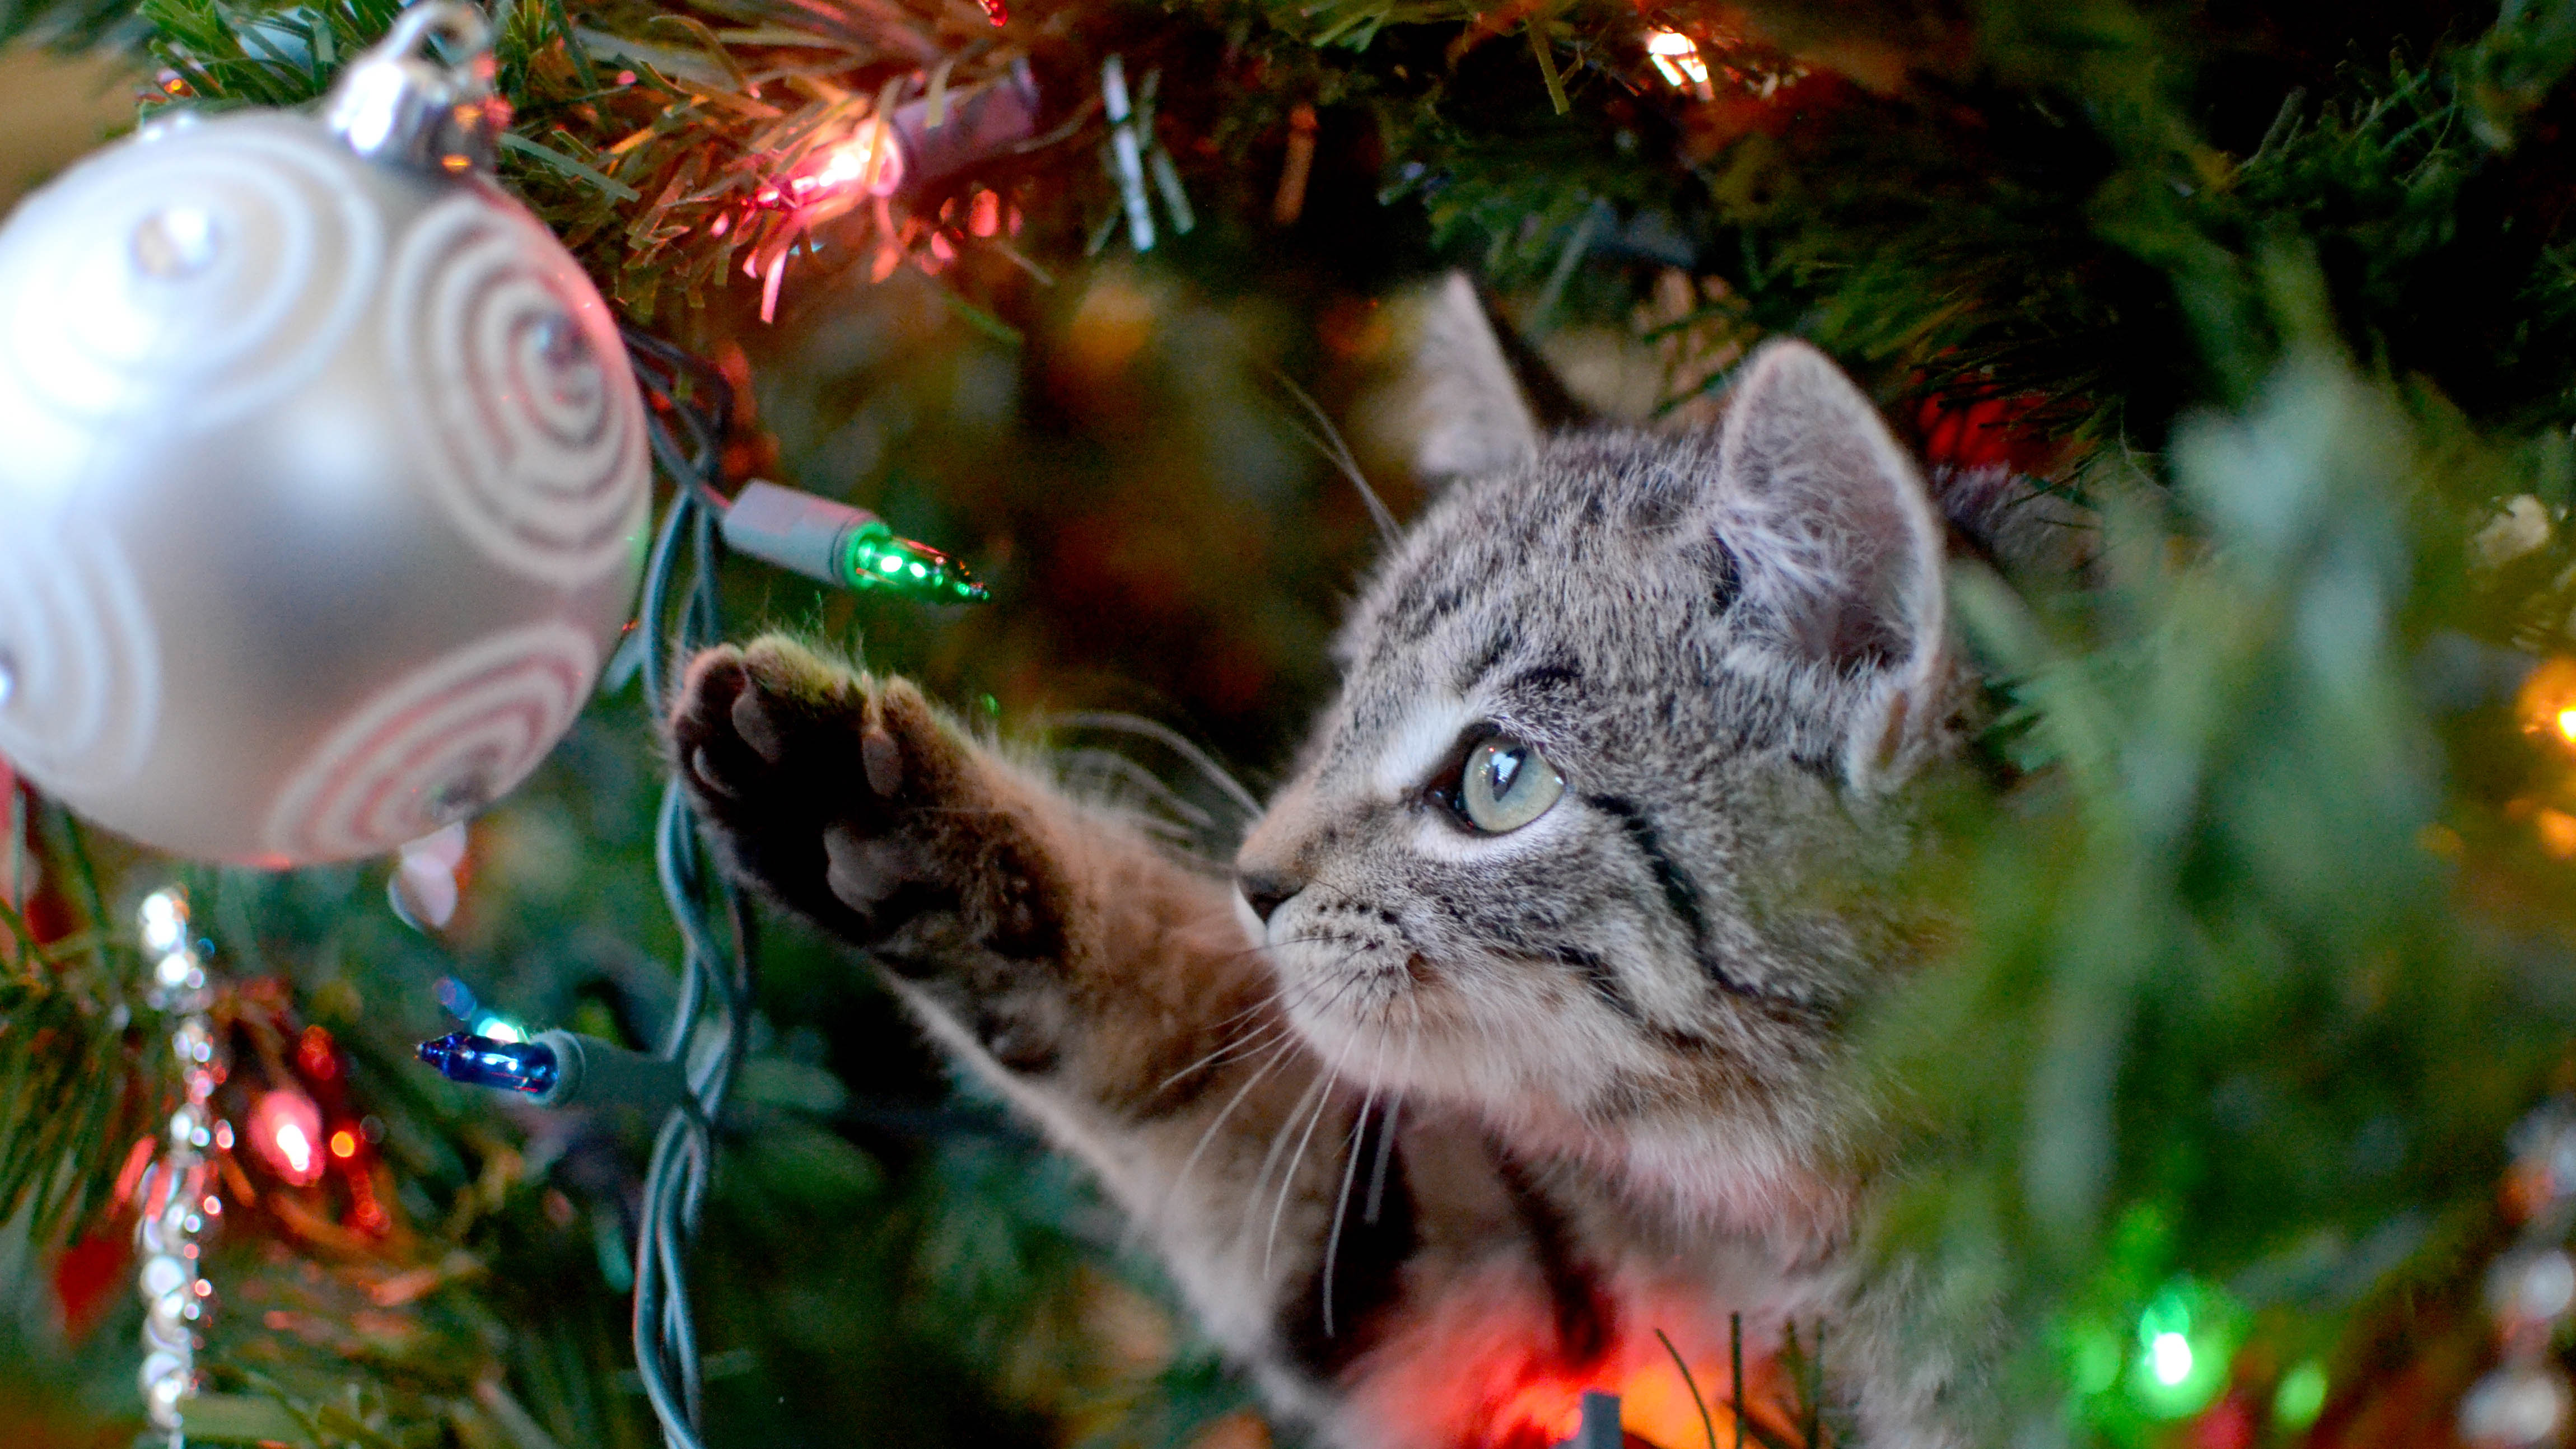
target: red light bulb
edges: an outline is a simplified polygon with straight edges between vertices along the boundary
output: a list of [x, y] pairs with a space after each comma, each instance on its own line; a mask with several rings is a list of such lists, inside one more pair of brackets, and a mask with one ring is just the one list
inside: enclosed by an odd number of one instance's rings
[[261, 1095], [253, 1110], [249, 1140], [262, 1161], [290, 1184], [301, 1187], [319, 1180], [324, 1170], [323, 1125], [318, 1107], [300, 1091], [279, 1088]]

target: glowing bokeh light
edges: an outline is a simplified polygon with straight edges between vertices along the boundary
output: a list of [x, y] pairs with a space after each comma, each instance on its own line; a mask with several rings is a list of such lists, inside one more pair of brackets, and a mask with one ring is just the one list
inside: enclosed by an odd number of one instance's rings
[[2136, 1321], [2136, 1352], [2128, 1378], [2128, 1395], [2152, 1419], [2169, 1421], [2188, 1417], [2205, 1409], [2227, 1386], [2237, 1345], [2243, 1340], [2245, 1311], [2222, 1291], [2184, 1276], [2170, 1281], [2143, 1306]]
[[174, 889], [166, 889], [147, 895], [140, 909], [142, 933], [146, 947], [156, 953], [172, 953], [179, 949], [186, 929], [187, 916], [184, 900]]
[[2168, 1332], [2157, 1335], [2149, 1348], [2150, 1369], [2160, 1384], [2177, 1387], [2189, 1377], [2194, 1363], [2194, 1355], [2187, 1338], [2182, 1333]]
[[273, 1140], [279, 1154], [288, 1167], [291, 1175], [300, 1177], [309, 1172], [313, 1159], [312, 1144], [299, 1126], [290, 1122], [276, 1126]]
[[321, 1153], [322, 1126], [318, 1107], [300, 1091], [281, 1089], [264, 1093], [256, 1103], [248, 1136], [259, 1157], [291, 1185], [306, 1186], [318, 1180], [322, 1171]]
[[2117, 1381], [2121, 1366], [2121, 1350], [2116, 1334], [2098, 1321], [2086, 1320], [2070, 1325], [2063, 1347], [2069, 1382], [2078, 1394], [2091, 1395], [2109, 1390]]
[[820, 165], [758, 192], [756, 200], [770, 206], [797, 207], [821, 200], [832, 194], [854, 190], [877, 196], [889, 196], [899, 189], [905, 172], [904, 154], [892, 128], [878, 120], [863, 121], [847, 138], [820, 151]]
[[2529, 673], [2517, 694], [2515, 711], [2521, 727], [2533, 735], [2544, 737], [2559, 748], [2576, 747], [2576, 657], [2561, 655], [2545, 659]]
[[2305, 1428], [2319, 1417], [2327, 1396], [2329, 1381], [2322, 1363], [2312, 1359], [2300, 1364], [2283, 1376], [2276, 1391], [2273, 1407], [2274, 1418], [2281, 1426], [2294, 1432]]
[[1646, 46], [1650, 61], [1674, 88], [1706, 90], [1710, 83], [1709, 70], [1695, 43], [1690, 37], [1669, 29], [1655, 29], [1647, 33]]
[[[1563, 1444], [1575, 1437], [1581, 1422], [1581, 1397], [1586, 1390], [1609, 1392], [1620, 1398], [1620, 1417], [1630, 1442], [1696, 1449], [1713, 1430], [1721, 1447], [1734, 1442], [1734, 1416], [1726, 1394], [1707, 1397], [1707, 1386], [1727, 1383], [1728, 1371], [1721, 1356], [1700, 1361], [1692, 1372], [1701, 1389], [1697, 1393], [1668, 1358], [1649, 1358], [1614, 1376], [1528, 1365], [1514, 1389], [1466, 1414], [1484, 1430], [1480, 1442], [1503, 1445]], [[1759, 1404], [1772, 1392], [1765, 1370], [1748, 1365], [1747, 1406]], [[1747, 1408], [1747, 1429], [1755, 1423], [1758, 1410]], [[1443, 1410], [1422, 1406], [1436, 1420], [1444, 1417]]]

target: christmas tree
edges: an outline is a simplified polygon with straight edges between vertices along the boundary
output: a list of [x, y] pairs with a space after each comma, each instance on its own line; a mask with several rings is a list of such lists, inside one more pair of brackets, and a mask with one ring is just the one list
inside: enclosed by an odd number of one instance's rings
[[[2576, 629], [2575, 3], [2235, 9], [2098, 0], [1943, 5], [1071, 3], [527, 0], [495, 8], [500, 177], [570, 248], [638, 342], [708, 363], [656, 371], [665, 432], [731, 410], [703, 470], [727, 494], [757, 476], [853, 503], [972, 562], [996, 602], [957, 610], [724, 559], [697, 596], [736, 632], [781, 625], [841, 647], [1161, 808], [1181, 838], [1222, 856], [1243, 816], [1199, 758], [1269, 783], [1331, 683], [1324, 641], [1377, 540], [1361, 471], [1400, 515], [1424, 496], [1360, 425], [1402, 339], [1386, 297], [1464, 267], [1566, 384], [1559, 410], [1692, 426], [1758, 340], [1801, 334], [1851, 369], [1935, 467], [2010, 469], [2099, 511], [2100, 547], [2084, 580], [2052, 587], [1964, 566], [1952, 592], [1994, 696], [1981, 778], [1946, 795], [1918, 886], [1955, 922], [1945, 960], [1871, 1011], [1864, 1035], [1922, 1138], [1872, 1221], [1872, 1251], [1916, 1256], [1966, 1324], [1999, 1302], [2008, 1325], [1991, 1442], [2219, 1446], [2563, 1443], [2576, 1193]], [[629, 1329], [655, 1122], [622, 1108], [552, 1113], [429, 1073], [414, 1044], [460, 1029], [510, 1039], [554, 1026], [649, 1050], [674, 1014], [686, 941], [656, 874], [662, 775], [646, 674], [630, 656], [525, 788], [399, 860], [278, 872], [194, 865], [132, 846], [0, 773], [0, 1440], [121, 1445], [145, 1429], [136, 1217], [169, 1188], [166, 1141], [191, 1079], [170, 1043], [193, 1015], [227, 1074], [200, 1082], [211, 1195], [187, 1434], [202, 1443], [640, 1447], [661, 1438]], [[788, 919], [758, 923], [758, 975], [686, 1262], [708, 1443], [1254, 1445], [1273, 1433], [1079, 1173], [939, 1063], [863, 970]], [[392, 1], [28, 0], [0, 17], [20, 41], [131, 57], [145, 120], [314, 103], [400, 13]], [[160, 973], [176, 952], [208, 973], [203, 992]]]

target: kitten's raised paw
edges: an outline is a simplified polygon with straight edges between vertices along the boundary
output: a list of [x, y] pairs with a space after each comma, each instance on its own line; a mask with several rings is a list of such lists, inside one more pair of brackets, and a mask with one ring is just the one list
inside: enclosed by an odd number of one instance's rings
[[691, 661], [668, 725], [674, 759], [717, 846], [733, 872], [853, 941], [876, 945], [928, 914], [952, 914], [966, 935], [985, 935], [969, 906], [1026, 893], [1008, 881], [982, 879], [1016, 854], [985, 837], [1008, 828], [1008, 819], [988, 807], [973, 750], [946, 730], [916, 689], [901, 679], [875, 679], [827, 661], [789, 640], [771, 635], [744, 647], [713, 647]]

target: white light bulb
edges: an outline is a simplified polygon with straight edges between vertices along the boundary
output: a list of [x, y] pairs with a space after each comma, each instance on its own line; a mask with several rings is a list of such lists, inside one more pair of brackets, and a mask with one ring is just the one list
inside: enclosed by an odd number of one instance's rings
[[178, 952], [185, 935], [187, 920], [184, 904], [175, 891], [163, 890], [147, 895], [140, 908], [142, 935], [147, 949], [159, 953]]
[[300, 1177], [311, 1169], [313, 1158], [313, 1145], [299, 1126], [291, 1122], [280, 1124], [275, 1131], [274, 1142], [295, 1175]]
[[2169, 1387], [2179, 1385], [2191, 1375], [2195, 1357], [2188, 1341], [2182, 1333], [2166, 1332], [2157, 1335], [2149, 1346], [2150, 1370], [2159, 1383]]

